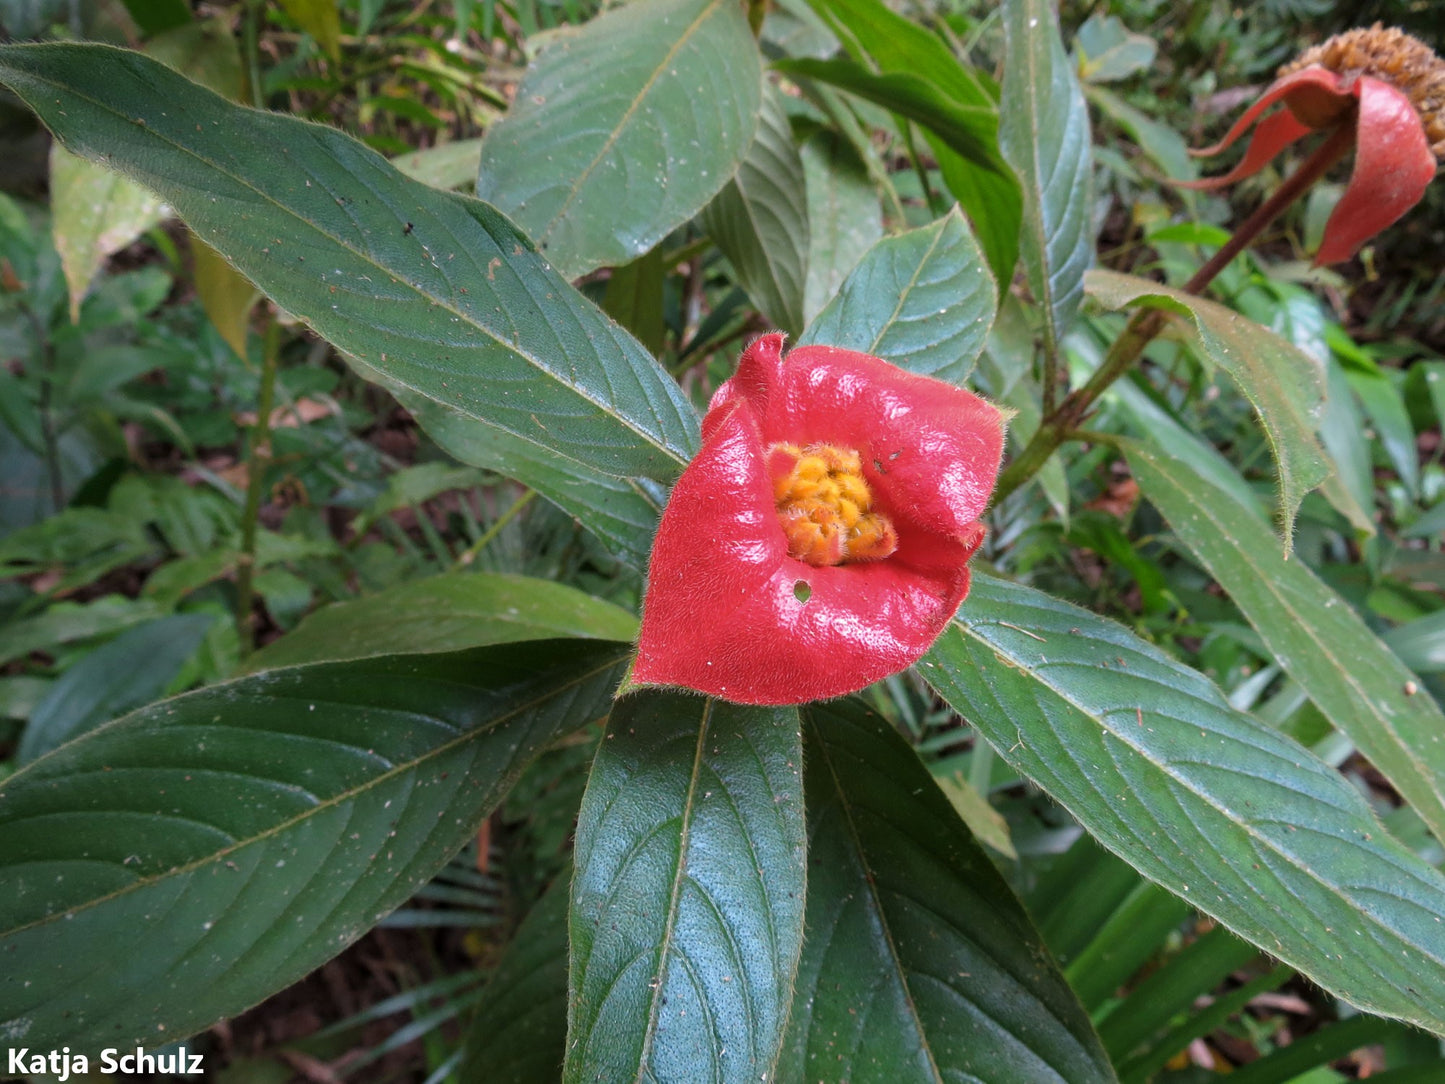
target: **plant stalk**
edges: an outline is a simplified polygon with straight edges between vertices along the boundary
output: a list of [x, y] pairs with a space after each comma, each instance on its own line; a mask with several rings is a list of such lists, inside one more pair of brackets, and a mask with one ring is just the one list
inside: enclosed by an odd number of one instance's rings
[[[1000, 503], [1032, 478], [1058, 447], [1074, 435], [1078, 426], [1104, 391], [1138, 361], [1145, 348], [1166, 325], [1166, 313], [1157, 309], [1137, 309], [1088, 382], [1067, 396], [1058, 407], [1048, 413], [1028, 445], [1012, 459], [1000, 476], [994, 492], [993, 503]], [[1197, 296], [1290, 205], [1347, 153], [1356, 140], [1353, 119], [1347, 119], [1234, 233], [1182, 288], [1184, 292]]]
[[237, 558], [236, 588], [237, 592], [236, 623], [242, 659], [249, 655], [255, 647], [254, 580], [257, 529], [265, 475], [271, 463], [269, 437], [276, 376], [279, 366], [280, 324], [272, 314], [264, 332], [262, 365], [256, 419], [248, 440], [246, 501], [243, 513], [240, 548]]

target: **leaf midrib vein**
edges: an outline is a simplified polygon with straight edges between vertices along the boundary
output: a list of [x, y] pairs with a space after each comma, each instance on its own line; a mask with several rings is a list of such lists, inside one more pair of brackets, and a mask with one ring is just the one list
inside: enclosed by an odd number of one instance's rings
[[[596, 400], [578, 385], [566, 384], [529, 352], [477, 321], [450, 301], [427, 292], [408, 277], [377, 261], [267, 193], [250, 180], [227, 169], [187, 146], [148, 126], [139, 125], [118, 110], [68, 84], [35, 72], [26, 72], [29, 78], [75, 96], [99, 111], [109, 114], [131, 129], [137, 129], [233, 181], [282, 213], [302, 223], [322, 238], [395, 281], [403, 283], [421, 299], [453, 315], [509, 353], [522, 357], [537, 371], [553, 382], [563, 386], [646, 441], [647, 445], [658, 450], [679, 465], [686, 465], [686, 460], [670, 447], [639, 428], [613, 407]], [[387, 377], [412, 391], [453, 410], [459, 409], [404, 379], [398, 373], [387, 371]], [[119, 173], [129, 173], [112, 160], [103, 164]], [[259, 116], [276, 121], [277, 115], [259, 111]], [[390, 211], [391, 200], [382, 200]]]
[[710, 0], [681, 34], [646, 80], [593, 159], [585, 168], [568, 190], [568, 194], [562, 205], [547, 223], [541, 234], [542, 239], [550, 237], [555, 226], [566, 214], [582, 189], [587, 179], [614, 147], [624, 129], [628, 126], [644, 99], [648, 97], [666, 69], [704, 21], [709, 18], [724, 0]]
[[[1396, 945], [1406, 945], [1439, 962], [1445, 963], [1445, 957], [1429, 954], [1424, 947], [1407, 940], [1403, 934], [1353, 906], [1349, 897], [1341, 887], [1327, 881], [1301, 859], [1285, 850], [1268, 837], [1255, 831], [1253, 822], [1244, 820], [1216, 801], [1210, 793], [1201, 790], [1189, 779], [1172, 770], [1172, 766], [1133, 742], [1122, 732], [1104, 721], [1104, 713], [1096, 713], [1082, 705], [1066, 692], [1048, 681], [1040, 671], [1005, 646], [994, 642], [970, 626], [956, 620], [955, 625], [963, 633], [993, 651], [998, 652], [1023, 667], [1036, 681], [1053, 695], [1086, 718], [1094, 721], [1123, 745], [1131, 749], [1138, 755], [1222, 817], [1234, 823], [1264, 851], [1270, 852], [1308, 879], [1312, 880], [1356, 914], [1368, 919], [1367, 923], [1384, 932]], [[1199, 901], [1191, 900], [1197, 906], [1203, 906]]]
[[[234, 844], [179, 865], [151, 877], [140, 878], [121, 888], [27, 923], [0, 932], [1, 939], [50, 923], [159, 883], [170, 877], [183, 876], [205, 867], [246, 846], [269, 839], [319, 814], [353, 799], [402, 774], [444, 755], [474, 738], [491, 731], [526, 712], [577, 688], [617, 665], [621, 657], [597, 666], [493, 718], [487, 726], [468, 728], [451, 740], [349, 789], [344, 790], [269, 828], [239, 840]], [[317, 698], [316, 703], [329, 703]]]

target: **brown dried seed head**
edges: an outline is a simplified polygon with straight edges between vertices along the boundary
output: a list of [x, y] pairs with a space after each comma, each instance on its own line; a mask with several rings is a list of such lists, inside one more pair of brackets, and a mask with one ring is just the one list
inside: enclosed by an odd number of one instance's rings
[[1445, 162], [1445, 63], [1425, 44], [1396, 28], [1385, 28], [1377, 23], [1368, 29], [1356, 29], [1337, 35], [1310, 49], [1278, 71], [1281, 77], [1315, 64], [1346, 77], [1369, 76], [1391, 84], [1407, 96], [1420, 116], [1429, 142], [1437, 159]]

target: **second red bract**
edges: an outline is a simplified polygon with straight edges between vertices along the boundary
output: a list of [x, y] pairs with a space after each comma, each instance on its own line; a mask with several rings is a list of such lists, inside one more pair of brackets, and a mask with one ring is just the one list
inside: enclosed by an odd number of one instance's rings
[[703, 423], [701, 450], [679, 479], [664, 513], [652, 554], [632, 684], [683, 687], [739, 703], [779, 705], [843, 696], [911, 665], [932, 645], [969, 591], [968, 561], [983, 539], [982, 515], [997, 477], [1003, 442], [1003, 418], [995, 406], [959, 387], [909, 373], [870, 355], [824, 346], [801, 346], [782, 357], [783, 335], [771, 333], [747, 347], [735, 376], [717, 390]]

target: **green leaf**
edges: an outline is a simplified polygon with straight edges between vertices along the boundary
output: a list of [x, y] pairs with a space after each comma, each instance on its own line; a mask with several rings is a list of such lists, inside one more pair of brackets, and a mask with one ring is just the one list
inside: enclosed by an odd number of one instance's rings
[[1225, 370], [1257, 410], [1276, 460], [1279, 478], [1279, 518], [1287, 552], [1296, 512], [1306, 493], [1323, 482], [1331, 470], [1314, 434], [1324, 407], [1325, 373], [1313, 358], [1266, 329], [1217, 304], [1153, 282], [1103, 270], [1090, 271], [1084, 287], [1104, 307], [1118, 310], [1137, 303], [1185, 317], [1183, 325], [1201, 356]]
[[0, 627], [0, 664], [12, 662], [35, 651], [49, 651], [58, 645], [109, 635], [163, 616], [163, 611], [147, 599], [134, 600], [118, 595], [107, 595], [85, 604], [62, 602], [33, 617], [10, 621]]
[[787, 75], [819, 81], [848, 91], [928, 128], [956, 153], [990, 171], [1002, 173], [1005, 167], [997, 148], [998, 112], [986, 95], [970, 93], [969, 99], [960, 101], [947, 96], [937, 85], [910, 71], [898, 71], [878, 75], [852, 60], [799, 58], [774, 62], [773, 67]]
[[780, 92], [765, 83], [758, 130], [737, 173], [708, 206], [703, 217], [703, 225], [732, 265], [738, 280], [758, 308], [774, 326], [796, 336], [804, 325], [803, 315], [809, 236], [806, 176]]
[[878, 242], [867, 252], [837, 294], [807, 328], [799, 344], [821, 343], [873, 354], [911, 371], [956, 383], [962, 383], [972, 371], [992, 323], [997, 300], [996, 284], [958, 207], [933, 223]]
[[923, 664], [924, 677], [1012, 764], [1064, 805], [1096, 839], [1146, 875], [1342, 998], [1362, 1008], [1445, 1033], [1445, 878], [1386, 834], [1357, 790], [1307, 750], [1231, 706], [1213, 685], [1115, 623], [1025, 587], [975, 573], [971, 595]]
[[1018, 901], [931, 780], [910, 746], [883, 720], [853, 701], [807, 708], [805, 761], [809, 828], [807, 934], [779, 1080], [787, 1084], [842, 1081], [934, 1082], [954, 1079], [1005, 1084], [1027, 1081], [1081, 1084], [1114, 1079], [1096, 1035]]
[[636, 619], [624, 610], [563, 584], [520, 576], [476, 572], [444, 574], [401, 584], [366, 598], [332, 604], [308, 616], [296, 630], [261, 649], [245, 663], [251, 671], [326, 661], [354, 660], [379, 656], [451, 652], [480, 646], [554, 637], [573, 637], [631, 642], [636, 635]]
[[167, 616], [132, 628], [78, 660], [55, 682], [31, 714], [17, 751], [17, 763], [25, 764], [106, 721], [158, 698], [201, 644], [214, 619], [209, 613]]
[[[881, 0], [808, 0], [813, 7], [856, 59], [867, 60], [882, 74], [920, 79], [969, 121], [970, 128], [987, 148], [995, 148], [992, 163], [986, 167], [956, 151], [940, 133], [925, 125], [925, 135], [951, 193], [968, 214], [997, 282], [1011, 281], [1019, 250], [1020, 189], [997, 153], [997, 96], [991, 83], [960, 62], [938, 35], [889, 9]], [[986, 123], [978, 110], [986, 110], [995, 117]]]
[[280, 0], [281, 6], [303, 31], [315, 39], [328, 57], [335, 61], [340, 59], [340, 18], [337, 0]]
[[1042, 313], [1045, 348], [1052, 357], [1059, 357], [1062, 339], [1075, 318], [1083, 297], [1083, 276], [1093, 262], [1094, 248], [1091, 233], [1092, 153], [1088, 113], [1075, 71], [1063, 50], [1053, 4], [1047, 0], [1003, 0], [1003, 23], [1006, 41], [999, 134], [1001, 152], [1022, 181], [1023, 209], [1021, 252], [1029, 285]]
[[1272, 534], [1250, 505], [1241, 505], [1235, 493], [1213, 483], [1210, 472], [1193, 467], [1200, 459], [1219, 459], [1213, 449], [1181, 432], [1165, 444], [1126, 442], [1124, 446], [1131, 469], [1143, 492], [1253, 626], [1280, 667], [1296, 680], [1323, 714], [1383, 773], [1441, 840], [1445, 838], [1445, 716], [1426, 691], [1415, 691], [1414, 675], [1365, 624], [1353, 609], [1300, 561], [1286, 559], [1272, 543]]
[[667, 270], [663, 264], [663, 254], [659, 246], [628, 264], [613, 269], [608, 280], [602, 303], [604, 311], [635, 336], [654, 355], [660, 354], [664, 347], [666, 327], [664, 316], [664, 286]]
[[642, 691], [618, 701], [597, 755], [579, 817], [572, 892], [569, 1033], [564, 1082], [661, 1079], [742, 1082], [770, 1078], [788, 1013], [803, 932], [804, 832], [799, 725], [796, 710], [740, 707], [686, 693]]
[[[51, 148], [51, 183], [52, 230], [70, 293], [72, 322], [78, 322], [81, 303], [94, 277], [108, 257], [124, 248], [169, 215], [165, 203], [150, 192], [99, 163], [83, 160], [56, 144]], [[243, 80], [239, 49], [235, 37], [221, 20], [190, 21], [189, 11], [181, 4], [184, 24], [177, 24], [147, 41], [146, 53], [176, 71], [233, 100], [239, 97]]]
[[555, 267], [570, 279], [601, 266], [626, 265], [699, 212], [734, 174], [757, 128], [761, 89], [761, 61], [741, 6], [731, 0], [643, 0], [613, 9], [577, 30], [559, 35], [537, 58], [518, 88], [510, 112], [489, 128], [483, 144], [477, 196], [493, 202], [530, 234]]
[[370, 660], [269, 672], [170, 700], [110, 723], [23, 769], [0, 786], [0, 1029], [14, 1043], [94, 1054], [97, 1048], [178, 1039], [243, 1010], [335, 955], [416, 890], [456, 852], [541, 748], [603, 713], [626, 656], [616, 644], [552, 641], [445, 655]]
[[505, 219], [481, 202], [409, 181], [376, 154], [337, 131], [232, 105], [144, 57], [100, 45], [7, 46], [0, 50], [0, 78], [24, 97], [73, 152], [104, 161], [161, 194], [196, 231], [281, 305], [392, 384], [614, 475], [675, 476], [697, 445], [696, 413], [677, 387], [640, 346], [570, 288]]
[[1400, 392], [1383, 370], [1368, 372], [1348, 367], [1346, 374], [1349, 385], [1358, 397], [1373, 426], [1381, 447], [1411, 499], [1417, 499], [1420, 491], [1420, 456], [1413, 427]]
[[[1087, 86], [1085, 96], [1106, 116], [1120, 126], [1158, 167], [1165, 179], [1193, 180], [1198, 176], [1198, 168], [1193, 158], [1189, 155], [1187, 142], [1174, 129], [1158, 122], [1110, 92], [1096, 86]], [[1188, 204], [1195, 198], [1192, 192], [1180, 189], [1178, 195]]]
[[1121, 80], [1150, 67], [1158, 51], [1157, 43], [1150, 37], [1129, 31], [1119, 18], [1095, 12], [1079, 28], [1074, 40], [1079, 76], [1086, 81], [1109, 82]]
[[51, 146], [50, 183], [53, 212], [52, 225], [55, 245], [68, 286], [72, 323], [79, 322], [80, 305], [92, 281], [108, 257], [125, 247], [164, 218], [164, 202], [142, 187], [100, 164], [73, 155], [58, 143]]
[[566, 1039], [568, 986], [568, 913], [571, 867], [560, 875], [526, 915], [472, 1012], [460, 1079], [500, 1084], [554, 1084], [561, 1076]]
[[440, 189], [469, 189], [474, 187], [479, 168], [482, 138], [458, 140], [421, 150], [410, 151], [395, 157], [392, 162], [406, 176]]
[[239, 358], [247, 358], [246, 345], [250, 313], [260, 295], [256, 287], [218, 252], [192, 233], [191, 248], [194, 282], [197, 294], [207, 315], [221, 336]]
[[819, 131], [801, 146], [801, 158], [805, 170], [809, 240], [804, 298], [804, 320], [809, 323], [834, 296], [852, 269], [882, 234], [882, 219], [877, 194], [864, 167], [845, 140], [831, 132]]
[[1445, 673], [1445, 609], [1415, 619], [1392, 630], [1385, 635], [1385, 640], [1394, 654], [1413, 671], [1422, 674]]

